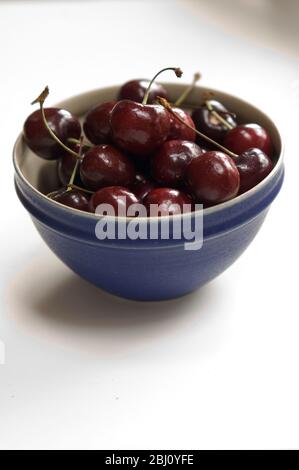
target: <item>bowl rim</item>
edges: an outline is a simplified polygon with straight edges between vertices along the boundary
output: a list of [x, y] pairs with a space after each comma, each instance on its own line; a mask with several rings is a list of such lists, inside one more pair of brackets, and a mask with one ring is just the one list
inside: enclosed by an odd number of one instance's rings
[[[218, 89], [200, 85], [196, 85], [195, 89], [213, 92], [216, 96], [220, 94], [226, 98], [237, 99], [247, 106], [261, 114], [268, 120], [279, 137], [280, 151], [273, 169], [262, 181], [252, 188], [244, 193], [234, 198], [219, 204], [202, 210], [204, 216], [208, 216], [216, 213], [221, 212], [247, 200], [264, 187], [280, 170], [283, 164], [285, 144], [281, 133], [272, 118], [267, 114], [256, 106], [238, 96]], [[23, 134], [21, 131], [16, 140], [13, 149], [13, 163], [16, 174], [31, 191], [46, 201], [46, 203], [52, 205], [58, 209], [70, 213], [79, 215], [96, 220], [103, 216], [99, 214], [87, 212], [69, 207], [49, 198], [32, 185], [25, 177], [21, 170], [17, 161], [18, 147], [23, 139]], [[66, 101], [78, 99], [85, 95], [96, 93], [99, 91], [106, 91], [118, 90], [123, 85], [111, 85], [87, 90], [70, 96], [50, 106], [53, 107], [61, 107]], [[138, 217], [138, 220], [147, 222], [169, 218], [182, 218], [186, 216], [190, 216], [190, 212], [168, 216], [152, 217]], [[184, 88], [189, 85], [184, 83], [164, 82], [159, 82], [167, 88]], [[107, 218], [122, 221], [129, 221], [133, 219], [132, 217], [114, 216], [104, 216]], [[195, 216], [198, 211], [194, 211], [191, 216]], [[188, 108], [188, 101], [185, 107]]]

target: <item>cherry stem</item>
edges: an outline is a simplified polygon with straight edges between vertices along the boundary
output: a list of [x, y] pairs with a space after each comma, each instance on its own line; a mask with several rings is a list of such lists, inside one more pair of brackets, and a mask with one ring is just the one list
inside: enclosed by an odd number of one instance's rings
[[[67, 191], [73, 190], [72, 189], [72, 185], [74, 182], [78, 167], [80, 163], [80, 159], [78, 158], [77, 158], [75, 163], [73, 171], [70, 178], [69, 182], [67, 186]], [[79, 152], [78, 152], [81, 158], [82, 155], [83, 141], [83, 136], [81, 136], [79, 142], [80, 143]]]
[[175, 102], [175, 106], [180, 106], [186, 99], [193, 90], [196, 84], [200, 79], [201, 78], [201, 74], [199, 73], [195, 73], [194, 76], [192, 83], [188, 86], [180, 96]]
[[177, 67], [168, 67], [159, 71], [152, 79], [149, 84], [144, 96], [142, 103], [143, 105], [147, 104], [148, 99], [151, 87], [156, 78], [162, 73], [166, 71], [170, 70], [174, 71], [177, 77], [179, 78], [181, 77], [183, 73], [181, 69]]
[[[76, 189], [89, 194], [94, 194], [94, 192], [86, 189], [77, 185], [73, 184], [69, 184], [68, 187], [67, 191], [72, 189]], [[51, 196], [57, 194], [57, 190], [51, 192], [46, 195], [47, 197], [51, 198]]]
[[179, 116], [174, 112], [170, 104], [166, 99], [161, 97], [157, 97], [157, 101], [164, 107], [178, 120], [187, 127], [194, 131], [194, 132], [207, 141], [220, 149], [226, 153], [233, 158], [237, 158], [239, 156], [238, 155], [232, 152], [215, 141], [188, 124]]
[[52, 191], [46, 194], [47, 197], [51, 199], [52, 196], [57, 194], [57, 190], [53, 191]]
[[[80, 144], [81, 140], [80, 139], [72, 138], [68, 138], [68, 142], [71, 143], [76, 144]], [[83, 146], [85, 146], [91, 148], [94, 146], [86, 142], [83, 142]]]
[[42, 93], [31, 103], [32, 105], [38, 103], [39, 103], [42, 116], [44, 124], [52, 138], [65, 150], [78, 158], [81, 158], [79, 154], [68, 147], [60, 140], [52, 130], [49, 125], [46, 118], [44, 110], [44, 103], [49, 94], [49, 90], [48, 86], [46, 86]]
[[214, 108], [210, 101], [207, 100], [206, 102], [206, 106], [207, 108], [211, 113], [214, 116], [228, 129], [230, 130], [233, 129], [234, 126], [233, 126], [226, 121]]
[[72, 183], [73, 184], [69, 184], [68, 187], [70, 187], [72, 189], [77, 189], [83, 192], [85, 192], [89, 194], [94, 194], [94, 192], [81, 187]]

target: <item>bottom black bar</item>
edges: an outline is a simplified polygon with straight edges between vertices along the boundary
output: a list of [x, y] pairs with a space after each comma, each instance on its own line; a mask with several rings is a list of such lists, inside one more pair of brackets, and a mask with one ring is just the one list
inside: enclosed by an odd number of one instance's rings
[[[106, 450], [98, 450], [92, 458], [96, 457], [96, 466], [100, 465], [105, 467], [109, 470], [111, 468], [121, 468], [123, 467], [132, 469], [155, 468], [171, 468], [175, 467], [198, 468], [214, 468], [217, 464], [217, 468], [221, 469], [223, 465], [228, 465], [230, 469], [235, 468], [242, 469], [244, 465], [252, 465], [252, 468], [263, 465], [275, 464], [276, 468], [299, 468], [299, 451], [297, 450], [205, 450], [125, 450], [127, 451], [117, 450], [112, 451]], [[77, 464], [81, 463], [86, 466], [88, 459], [87, 451], [77, 451], [76, 460]], [[50, 452], [47, 461], [51, 460]], [[24, 454], [26, 452], [20, 451], [20, 453]]]
[[200, 451], [196, 450], [180, 451], [172, 451], [168, 450], [160, 451], [155, 450], [151, 451], [99, 451], [101, 464], [105, 465], [107, 469], [112, 466], [125, 466], [138, 469], [147, 468], [165, 468], [181, 466], [188, 467], [193, 467], [210, 468], [211, 465], [229, 465], [229, 468], [246, 464], [252, 465], [273, 463], [284, 468], [287, 462], [292, 462], [292, 467], [296, 461], [299, 463], [299, 452], [295, 450], [263, 450], [259, 451], [255, 450], [222, 451], [218, 450], [212, 451]]

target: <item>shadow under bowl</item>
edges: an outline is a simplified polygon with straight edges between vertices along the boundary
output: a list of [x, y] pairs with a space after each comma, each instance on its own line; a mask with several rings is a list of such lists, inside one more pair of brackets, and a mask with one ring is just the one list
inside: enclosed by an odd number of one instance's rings
[[[115, 295], [136, 300], [162, 300], [182, 296], [202, 286], [220, 274], [238, 258], [251, 242], [262, 225], [270, 205], [280, 190], [283, 180], [282, 144], [280, 134], [272, 120], [260, 110], [237, 97], [215, 90], [197, 86], [188, 98], [190, 105], [201, 102], [203, 93], [211, 90], [226, 107], [237, 114], [242, 122], [255, 122], [265, 127], [269, 132], [273, 141], [277, 157], [274, 168], [266, 178], [254, 188], [230, 201], [203, 211], [203, 244], [199, 250], [185, 250], [186, 238], [175, 239], [170, 224], [170, 239], [162, 239], [161, 232], [162, 219], [157, 220], [159, 239], [109, 239], [99, 240], [95, 234], [99, 216], [68, 208], [46, 197], [47, 193], [58, 187], [56, 163], [42, 160], [29, 150], [21, 135], [16, 141], [13, 157], [15, 169], [15, 184], [18, 197], [31, 216], [38, 231], [51, 250], [68, 266], [77, 274], [99, 287]], [[115, 86], [84, 93], [61, 102], [57, 106], [65, 108], [78, 116], [82, 116], [97, 103], [115, 99], [119, 88]], [[169, 91], [171, 102], [175, 100], [186, 87], [181, 84], [164, 84]], [[116, 229], [127, 227], [131, 219], [115, 218]], [[149, 231], [149, 219], [143, 219], [140, 223]], [[193, 214], [191, 221], [194, 227], [196, 214]]]

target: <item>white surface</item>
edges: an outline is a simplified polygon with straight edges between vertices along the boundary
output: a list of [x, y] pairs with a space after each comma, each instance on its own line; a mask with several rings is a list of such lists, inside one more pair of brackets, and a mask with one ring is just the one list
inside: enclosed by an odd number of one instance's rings
[[[97, 448], [101, 449], [154, 448], [298, 448], [299, 394], [298, 361], [299, 356], [298, 277], [298, 143], [299, 68], [294, 56], [295, 45], [290, 43], [291, 56], [252, 43], [237, 30], [235, 36], [230, 36], [201, 14], [200, 2], [137, 2], [85, 2], [16, 2], [0, 3], [1, 99], [1, 269], [0, 338], [5, 344], [6, 356], [4, 365], [0, 365], [0, 448]], [[151, 76], [160, 66], [177, 65], [184, 69], [186, 83], [199, 68], [204, 75], [203, 82], [239, 95], [260, 106], [274, 117], [286, 134], [286, 182], [259, 235], [240, 260], [223, 275], [200, 291], [180, 300], [153, 304], [134, 303], [117, 299], [99, 291], [73, 275], [44, 245], [14, 193], [12, 179], [11, 148], [25, 117], [31, 110], [29, 103], [46, 84], [50, 85], [52, 102], [87, 89], [118, 82], [138, 76]]]

